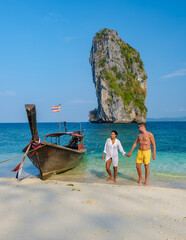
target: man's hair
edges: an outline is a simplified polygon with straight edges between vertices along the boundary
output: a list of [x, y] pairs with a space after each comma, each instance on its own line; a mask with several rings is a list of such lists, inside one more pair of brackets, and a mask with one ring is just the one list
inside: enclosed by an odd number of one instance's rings
[[114, 132], [117, 137], [118, 133], [118, 132], [114, 130], [110, 131], [113, 132]]
[[146, 123], [139, 123], [140, 126], [144, 126], [146, 129]]

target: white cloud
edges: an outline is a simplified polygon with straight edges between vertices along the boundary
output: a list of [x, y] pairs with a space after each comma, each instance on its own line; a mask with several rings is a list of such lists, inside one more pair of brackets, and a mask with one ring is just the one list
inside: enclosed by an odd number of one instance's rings
[[0, 93], [0, 96], [14, 96], [12, 97], [16, 96], [16, 93], [12, 91], [6, 91], [2, 93]]
[[72, 36], [65, 36], [64, 39], [65, 42], [68, 42], [74, 39]]
[[186, 68], [178, 70], [166, 75], [162, 76], [162, 78], [166, 79], [180, 76], [185, 76], [186, 74]]
[[72, 100], [68, 102], [71, 104], [86, 104], [95, 103], [95, 101], [87, 100], [82, 100], [78, 99], [76, 100]]
[[186, 109], [183, 107], [179, 107], [178, 111], [181, 112], [186, 112]]
[[5, 95], [6, 93], [6, 96], [16, 96], [16, 93], [11, 91], [6, 91]]
[[48, 16], [52, 19], [52, 20], [57, 21], [61, 20], [62, 17], [61, 14], [56, 13], [52, 12], [49, 12]]
[[45, 16], [42, 18], [42, 21], [45, 23], [60, 22], [68, 22], [68, 21], [67, 19], [63, 17], [63, 15], [56, 12], [50, 11], [52, 12], [50, 12]]
[[182, 106], [175, 106], [171, 108], [165, 110], [165, 112], [170, 113], [179, 113], [177, 112], [181, 113], [186, 112], [186, 107]]

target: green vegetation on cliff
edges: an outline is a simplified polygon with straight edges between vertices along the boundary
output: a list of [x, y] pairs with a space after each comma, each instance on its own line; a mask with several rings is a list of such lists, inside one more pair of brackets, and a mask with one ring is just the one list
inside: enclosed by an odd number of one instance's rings
[[104, 56], [98, 64], [99, 67], [104, 67], [106, 62], [106, 57]]
[[142, 112], [146, 113], [147, 109], [145, 105], [146, 90], [145, 90], [141, 87], [140, 86], [139, 82], [134, 74], [130, 73], [127, 74], [123, 72], [124, 73], [117, 72], [117, 67], [115, 66], [110, 69], [113, 70], [109, 72], [104, 69], [102, 71], [103, 76], [108, 82], [108, 84], [111, 89], [111, 94], [113, 93], [118, 96], [119, 96], [123, 99], [124, 105], [125, 110], [130, 109], [129, 105], [132, 103], [134, 107], [138, 107], [141, 111]]

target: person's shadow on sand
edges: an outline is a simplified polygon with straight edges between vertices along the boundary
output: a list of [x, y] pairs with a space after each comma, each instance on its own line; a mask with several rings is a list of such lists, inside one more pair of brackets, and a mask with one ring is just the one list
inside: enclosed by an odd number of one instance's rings
[[134, 177], [126, 175], [126, 174], [120, 172], [119, 171], [117, 175], [122, 178], [124, 178], [130, 181], [137, 182], [137, 181]]
[[101, 179], [105, 179], [107, 176], [105, 172], [101, 172], [96, 170], [90, 170], [90, 173], [95, 176]]
[[[108, 177], [106, 173], [105, 172], [101, 172], [96, 170], [90, 170], [90, 173], [95, 176], [101, 179], [104, 179]], [[127, 175], [123, 173], [118, 172], [118, 177], [120, 177], [126, 179], [130, 181], [137, 182], [137, 180], [133, 177]]]

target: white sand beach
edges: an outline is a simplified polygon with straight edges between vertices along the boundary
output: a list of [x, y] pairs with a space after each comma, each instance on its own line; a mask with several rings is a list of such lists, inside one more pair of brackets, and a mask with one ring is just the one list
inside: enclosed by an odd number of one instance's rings
[[155, 239], [159, 240], [170, 239], [186, 239], [186, 190], [152, 187], [119, 185], [111, 183], [107, 184], [91, 183], [92, 184], [64, 182], [52, 180], [42, 181], [36, 178], [31, 178], [25, 179], [20, 182], [12, 178], [1, 178], [0, 181], [1, 202], [0, 209], [1, 218], [0, 223], [0, 239], [5, 240], [16, 240], [20, 239], [29, 240], [56, 240], [61, 239], [65, 240], [72, 239], [118, 239], [132, 240], [143, 239]]

